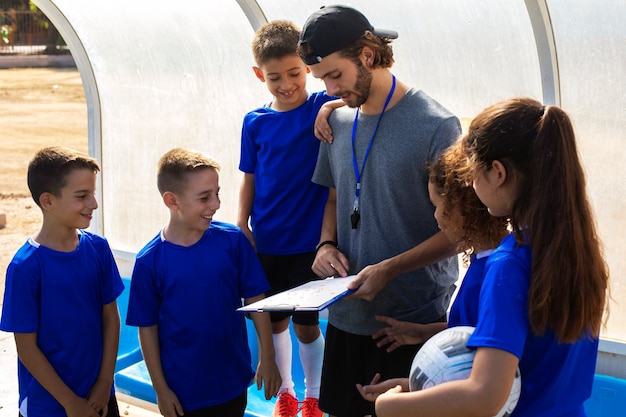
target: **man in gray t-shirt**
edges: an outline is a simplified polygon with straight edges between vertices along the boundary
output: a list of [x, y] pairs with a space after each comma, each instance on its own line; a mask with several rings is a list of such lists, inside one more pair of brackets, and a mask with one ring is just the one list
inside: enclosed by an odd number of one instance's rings
[[429, 96], [397, 80], [390, 70], [394, 60], [390, 44], [398, 33], [375, 29], [360, 12], [346, 6], [330, 6], [321, 9], [309, 17], [302, 30], [298, 51], [305, 63], [310, 66], [313, 76], [325, 82], [328, 94], [340, 97], [348, 106], [337, 109], [329, 119], [334, 139], [333, 144], [322, 144], [313, 181], [330, 188], [321, 234], [313, 269], [321, 277], [337, 275], [357, 274], [355, 295], [330, 306], [319, 409], [335, 416], [362, 416], [374, 413], [373, 403], [365, 402], [354, 386], [358, 383], [367, 385], [377, 371], [384, 379], [408, 375], [411, 362], [418, 346], [404, 346], [389, 353], [377, 347], [370, 336], [385, 325], [375, 319], [375, 315], [385, 315], [400, 320], [425, 323], [444, 320], [458, 274], [454, 245], [438, 230], [429, 198], [427, 166], [460, 135], [460, 124], [457, 118]]

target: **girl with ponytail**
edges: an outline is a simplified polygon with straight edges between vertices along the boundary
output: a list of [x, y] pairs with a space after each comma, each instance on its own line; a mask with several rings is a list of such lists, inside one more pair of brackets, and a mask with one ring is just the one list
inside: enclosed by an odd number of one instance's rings
[[493, 216], [507, 216], [514, 231], [504, 238], [487, 262], [479, 300], [478, 323], [467, 345], [477, 351], [471, 374], [467, 380], [449, 382], [421, 391], [404, 393], [398, 386], [376, 398], [376, 416], [495, 415], [506, 401], [518, 366], [521, 372], [522, 392], [511, 417], [585, 417], [583, 403], [591, 395], [600, 331], [608, 297], [608, 271], [603, 255], [587, 193], [585, 177], [578, 153], [572, 124], [567, 114], [557, 106], [545, 106], [530, 98], [517, 98], [500, 102], [485, 109], [473, 120], [461, 144], [467, 157], [469, 175], [477, 195]]

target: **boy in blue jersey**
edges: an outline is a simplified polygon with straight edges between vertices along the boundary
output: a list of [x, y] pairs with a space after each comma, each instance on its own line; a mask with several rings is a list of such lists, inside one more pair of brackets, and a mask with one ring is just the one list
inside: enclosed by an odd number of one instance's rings
[[93, 212], [98, 206], [95, 196], [96, 176], [100, 169], [96, 160], [73, 150], [59, 147], [41, 149], [30, 162], [28, 169], [28, 184], [32, 197], [44, 214], [41, 229], [19, 249], [8, 267], [0, 329], [14, 334], [18, 355], [19, 415], [25, 417], [119, 417], [118, 406], [114, 395], [113, 378], [119, 338], [120, 322], [116, 300], [123, 290], [123, 285], [109, 246], [105, 239], [84, 230], [89, 227]]
[[[296, 53], [300, 30], [293, 22], [280, 20], [267, 23], [257, 31], [252, 42], [253, 53], [257, 66], [252, 68], [258, 79], [265, 83], [273, 98], [271, 102], [249, 112], [244, 118], [242, 131], [240, 169], [244, 174], [240, 192], [238, 223], [255, 247], [271, 285], [270, 295], [318, 278], [311, 269], [320, 235], [321, 225], [328, 188], [311, 182], [320, 144], [314, 135], [314, 121], [322, 105], [334, 99], [323, 92], [309, 94], [306, 89], [306, 80], [309, 70]], [[302, 406], [303, 417], [322, 416], [317, 406], [324, 346], [324, 339], [319, 328], [317, 312], [293, 314], [294, 329], [299, 342], [300, 357], [305, 375], [305, 396]], [[271, 313], [273, 336], [277, 362], [282, 378], [282, 384], [273, 417], [294, 417], [299, 409], [291, 373], [292, 357], [292, 343], [289, 330], [290, 313]]]
[[220, 208], [218, 162], [202, 153], [176, 148], [163, 155], [158, 164], [158, 188], [170, 213], [169, 222], [137, 255], [132, 277], [127, 320], [127, 325], [138, 326], [142, 352], [156, 393], [160, 411], [165, 417], [187, 416], [243, 416], [247, 401], [247, 387], [254, 376], [258, 388], [265, 384], [265, 396], [268, 400], [277, 393], [280, 385], [280, 375], [275, 363], [268, 313], [251, 313], [260, 341], [259, 364], [255, 374], [252, 368], [244, 315], [236, 310], [244, 299], [247, 304], [261, 299], [269, 288], [265, 275], [250, 243], [237, 226], [213, 220], [213, 215]]

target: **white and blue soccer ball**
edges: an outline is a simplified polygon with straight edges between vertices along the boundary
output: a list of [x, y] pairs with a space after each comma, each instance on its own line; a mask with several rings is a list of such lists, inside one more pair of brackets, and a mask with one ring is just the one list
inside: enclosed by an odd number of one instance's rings
[[[412, 363], [410, 372], [409, 385], [411, 391], [422, 390], [449, 381], [467, 379], [470, 375], [476, 351], [467, 347], [467, 342], [475, 327], [465, 326], [459, 326], [446, 329], [438, 333], [429, 339], [416, 354]], [[500, 411], [495, 417], [505, 417], [510, 416], [518, 401], [521, 389], [521, 376], [518, 368], [508, 400]]]

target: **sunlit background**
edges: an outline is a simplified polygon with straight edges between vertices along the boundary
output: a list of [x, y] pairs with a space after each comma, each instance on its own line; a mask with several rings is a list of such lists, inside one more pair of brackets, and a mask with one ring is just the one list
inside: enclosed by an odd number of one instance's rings
[[[300, 24], [324, 2], [307, 0], [181, 0], [177, 2], [146, 0], [36, 0], [37, 6], [48, 16], [65, 39], [80, 72], [88, 104], [90, 153], [101, 161], [100, 207], [92, 228], [106, 236], [114, 249], [123, 273], [129, 275], [134, 255], [166, 222], [167, 214], [156, 188], [156, 162], [169, 149], [180, 145], [211, 153], [221, 163], [222, 208], [216, 217], [234, 223], [241, 175], [238, 171], [240, 131], [243, 114], [271, 99], [265, 86], [253, 76], [250, 44], [255, 28], [269, 20], [288, 19]], [[346, 2], [366, 14], [374, 26], [397, 30], [401, 36], [393, 43], [396, 61], [392, 71], [403, 81], [427, 92], [463, 119], [469, 119], [488, 104], [514, 96], [530, 96], [549, 104], [560, 104], [573, 118], [589, 183], [589, 190], [611, 272], [613, 299], [610, 318], [603, 335], [598, 369], [606, 374], [626, 377], [626, 304], [626, 277], [622, 274], [626, 269], [626, 186], [625, 182], [626, 124], [626, 2], [618, 0], [426, 0], [362, 1]], [[309, 91], [323, 90], [323, 84], [311, 78]]]

